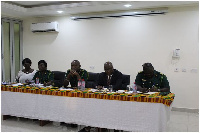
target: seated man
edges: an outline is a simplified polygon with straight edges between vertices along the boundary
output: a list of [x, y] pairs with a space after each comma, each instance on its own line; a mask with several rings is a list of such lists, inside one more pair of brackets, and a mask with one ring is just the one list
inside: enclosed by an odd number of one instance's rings
[[[71, 86], [72, 87], [77, 87], [78, 81], [78, 80], [83, 79], [85, 80], [83, 81], [87, 81], [88, 77], [88, 72], [86, 70], [82, 69], [81, 68], [80, 62], [77, 60], [75, 60], [71, 62], [71, 69], [67, 70], [67, 72], [65, 76], [66, 77], [64, 81], [64, 86], [66, 89], [70, 82]], [[71, 127], [77, 127], [77, 124], [71, 124]]]
[[98, 84], [98, 88], [102, 88], [103, 86], [108, 87], [110, 85], [114, 86], [113, 87], [113, 89], [114, 91], [122, 89], [122, 73], [115, 69], [113, 69], [113, 66], [111, 62], [107, 62], [104, 64], [104, 68], [105, 72], [100, 73], [99, 78]]
[[44, 84], [44, 86], [48, 86], [53, 84], [54, 77], [53, 73], [49, 70], [47, 70], [47, 64], [45, 60], [40, 60], [38, 63], [38, 67], [39, 71], [36, 72], [33, 78], [34, 81], [35, 79], [35, 83], [37, 78], [39, 79], [39, 83]]
[[83, 79], [85, 80], [83, 81], [87, 81], [88, 77], [88, 72], [86, 70], [82, 69], [81, 68], [80, 62], [77, 60], [75, 60], [71, 62], [71, 69], [67, 70], [66, 76], [65, 76], [66, 78], [64, 82], [64, 87], [66, 88], [69, 84], [70, 81], [71, 87], [77, 87], [78, 81], [78, 80]]
[[170, 88], [169, 83], [166, 76], [163, 74], [155, 70], [154, 69], [154, 68], [151, 63], [146, 63], [142, 65], [143, 67], [143, 71], [139, 72], [137, 76], [136, 75], [135, 83], [137, 86], [137, 90], [141, 92], [149, 92], [147, 91], [156, 92], [170, 92]]
[[[105, 72], [100, 73], [99, 78], [98, 84], [98, 88], [102, 88], [103, 86], [108, 87], [109, 85], [113, 85], [113, 90], [116, 90], [121, 89], [122, 85], [122, 73], [115, 69], [113, 69], [113, 66], [111, 62], [107, 62], [104, 64], [104, 68]], [[91, 127], [86, 127], [82, 129], [78, 132], [89, 132]], [[105, 128], [96, 128], [96, 130], [99, 130], [103, 132], [104, 131], [109, 131]]]

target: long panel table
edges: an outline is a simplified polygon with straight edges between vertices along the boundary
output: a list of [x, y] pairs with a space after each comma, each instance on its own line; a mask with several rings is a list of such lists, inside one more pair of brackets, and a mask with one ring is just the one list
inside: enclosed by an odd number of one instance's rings
[[59, 122], [72, 123], [82, 125], [104, 128], [120, 130], [131, 131], [153, 132], [160, 131], [166, 131], [167, 123], [169, 119], [171, 107], [161, 103], [140, 102], [130, 101], [112, 100], [91, 98], [71, 97], [62, 96], [46, 95], [30, 93], [24, 93], [8, 91], [1, 91], [1, 115], [9, 115], [28, 118], [34, 119], [47, 120]]

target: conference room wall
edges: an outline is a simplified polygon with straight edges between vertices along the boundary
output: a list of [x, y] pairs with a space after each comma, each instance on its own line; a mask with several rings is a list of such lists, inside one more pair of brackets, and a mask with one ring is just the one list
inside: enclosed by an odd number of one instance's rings
[[[33, 62], [32, 66], [34, 69], [38, 69], [37, 62], [42, 59], [47, 61], [49, 70], [56, 70], [65, 71], [70, 68], [70, 63], [75, 59], [79, 60], [83, 68], [91, 72], [104, 72], [103, 65], [106, 61], [111, 61], [116, 69], [120, 71], [124, 74], [131, 74], [131, 83], [132, 85], [138, 72], [142, 70], [142, 64], [146, 62], [151, 62], [155, 69], [167, 75], [170, 84], [171, 90], [176, 96], [172, 107], [195, 109], [199, 109], [199, 50], [198, 39], [199, 17], [198, 19], [199, 11], [198, 6], [194, 6], [192, 7], [179, 7], [169, 8], [169, 12], [164, 15], [137, 17], [107, 18], [101, 19], [81, 20], [77, 21], [71, 20], [69, 16], [51, 17], [41, 17], [35, 18], [31, 17], [23, 20], [24, 29], [23, 34], [23, 38], [24, 58], [29, 57]], [[42, 22], [49, 22], [52, 21], [57, 21], [59, 24], [59, 33], [32, 33], [30, 30], [31, 23]], [[176, 47], [180, 49], [180, 59], [172, 59], [173, 51]], [[174, 72], [174, 68], [178, 68], [180, 72]], [[184, 67], [187, 72], [181, 72]]]

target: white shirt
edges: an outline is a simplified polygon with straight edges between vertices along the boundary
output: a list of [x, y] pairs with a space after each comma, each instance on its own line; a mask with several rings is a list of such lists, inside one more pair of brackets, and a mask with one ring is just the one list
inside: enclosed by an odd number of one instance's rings
[[28, 74], [23, 72], [21, 71], [23, 70], [19, 71], [18, 75], [19, 81], [19, 83], [27, 83], [24, 81], [28, 80], [31, 81], [32, 80], [34, 76], [37, 71], [35, 69], [32, 73], [28, 73]]
[[110, 80], [111, 80], [113, 74], [111, 75], [107, 75], [109, 81]]

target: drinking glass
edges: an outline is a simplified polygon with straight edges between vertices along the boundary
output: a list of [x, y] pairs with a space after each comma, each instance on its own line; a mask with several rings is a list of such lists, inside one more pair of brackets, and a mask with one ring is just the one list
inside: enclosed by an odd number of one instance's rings
[[131, 85], [127, 85], [127, 89], [128, 91], [132, 91]]
[[109, 88], [109, 92], [113, 92], [113, 86], [111, 85], [110, 84], [108, 90]]

